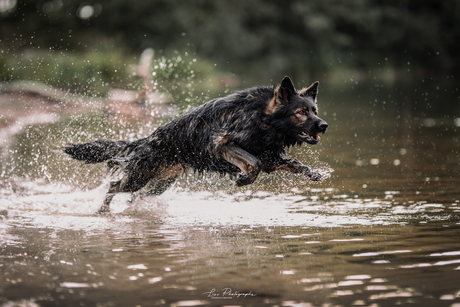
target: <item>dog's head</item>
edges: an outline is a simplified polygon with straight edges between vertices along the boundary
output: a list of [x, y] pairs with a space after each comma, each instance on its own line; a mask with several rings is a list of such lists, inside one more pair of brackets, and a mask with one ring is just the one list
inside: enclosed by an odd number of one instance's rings
[[319, 143], [320, 139], [319, 133], [325, 133], [327, 129], [328, 125], [325, 121], [318, 117], [317, 98], [318, 88], [319, 82], [315, 82], [309, 87], [297, 92], [291, 79], [286, 76], [278, 87], [275, 88], [273, 97], [266, 108], [265, 113], [270, 116], [274, 127], [285, 135], [286, 140], [290, 143], [298, 143], [305, 142], [309, 144], [315, 144]]

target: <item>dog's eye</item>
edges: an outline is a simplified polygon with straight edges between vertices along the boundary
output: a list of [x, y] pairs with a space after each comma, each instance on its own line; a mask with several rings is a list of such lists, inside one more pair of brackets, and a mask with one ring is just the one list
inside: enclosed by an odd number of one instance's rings
[[303, 110], [299, 110], [298, 112], [297, 110], [297, 114], [304, 115], [308, 115], [307, 111]]

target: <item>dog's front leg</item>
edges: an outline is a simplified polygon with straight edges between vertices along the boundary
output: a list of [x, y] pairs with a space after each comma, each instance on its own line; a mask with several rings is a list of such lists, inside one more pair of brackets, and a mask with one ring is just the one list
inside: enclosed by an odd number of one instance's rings
[[308, 177], [313, 181], [317, 181], [321, 180], [322, 175], [318, 171], [303, 164], [299, 161], [295, 159], [284, 159], [280, 158], [280, 159], [271, 164], [265, 171], [271, 172], [274, 171], [287, 171], [292, 173], [297, 174], [301, 173]]
[[237, 186], [242, 186], [250, 184], [254, 182], [262, 168], [262, 164], [260, 160], [256, 157], [243, 149], [237, 146], [233, 145], [234, 146], [220, 146], [219, 151], [220, 156], [225, 160], [239, 168], [243, 173], [236, 182]]

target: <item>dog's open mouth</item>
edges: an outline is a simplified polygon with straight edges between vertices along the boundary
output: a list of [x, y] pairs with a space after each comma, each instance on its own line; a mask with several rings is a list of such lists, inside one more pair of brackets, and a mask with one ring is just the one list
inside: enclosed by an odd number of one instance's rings
[[318, 144], [321, 139], [319, 135], [317, 134], [315, 134], [304, 131], [305, 132], [301, 132], [299, 136], [302, 140], [303, 141], [309, 144]]

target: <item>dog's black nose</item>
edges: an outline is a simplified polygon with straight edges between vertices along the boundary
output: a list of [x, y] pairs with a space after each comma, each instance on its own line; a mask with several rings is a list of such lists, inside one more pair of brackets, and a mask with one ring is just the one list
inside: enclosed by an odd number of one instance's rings
[[322, 121], [319, 122], [318, 126], [320, 130], [320, 131], [324, 133], [328, 127], [328, 126], [327, 122], [326, 122], [322, 120]]

